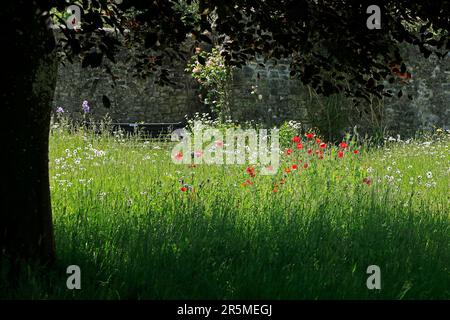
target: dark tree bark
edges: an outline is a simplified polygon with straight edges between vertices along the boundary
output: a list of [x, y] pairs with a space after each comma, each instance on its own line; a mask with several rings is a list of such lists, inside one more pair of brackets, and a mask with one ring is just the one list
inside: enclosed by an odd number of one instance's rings
[[51, 104], [56, 83], [57, 64], [55, 54], [55, 42], [52, 29], [49, 28], [39, 9], [39, 4], [35, 1], [17, 0], [3, 3], [0, 15], [1, 23], [6, 25], [2, 29], [2, 59], [1, 122], [2, 142], [1, 151], [2, 165], [0, 169], [0, 192], [1, 196], [0, 207], [0, 263], [4, 260], [12, 261], [14, 265], [24, 262], [52, 263], [55, 256], [49, 185], [48, 162], [48, 145]]

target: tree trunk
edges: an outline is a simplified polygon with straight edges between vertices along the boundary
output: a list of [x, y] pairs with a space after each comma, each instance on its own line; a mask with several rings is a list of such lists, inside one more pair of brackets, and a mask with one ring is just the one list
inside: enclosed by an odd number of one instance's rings
[[22, 262], [52, 263], [55, 256], [49, 185], [48, 162], [48, 145], [51, 105], [56, 82], [57, 67], [55, 53], [55, 43], [53, 32], [47, 25], [46, 21], [42, 18], [36, 1], [15, 0], [3, 3], [0, 18], [7, 25], [1, 32], [4, 43], [2, 50], [6, 56], [2, 61], [2, 78], [1, 111], [2, 165], [0, 169], [0, 192], [2, 199], [0, 203], [0, 263], [4, 260], [12, 261], [15, 265]]

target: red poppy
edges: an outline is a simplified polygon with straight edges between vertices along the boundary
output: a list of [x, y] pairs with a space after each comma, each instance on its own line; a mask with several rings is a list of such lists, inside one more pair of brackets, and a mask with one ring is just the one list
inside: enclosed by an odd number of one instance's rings
[[312, 150], [310, 149], [308, 149], [307, 152], [308, 155], [311, 155], [312, 154]]
[[242, 182], [242, 186], [252, 185], [252, 182], [250, 180], [246, 180], [243, 184]]
[[344, 148], [342, 149], [348, 148], [348, 144], [346, 142], [342, 142], [339, 144], [340, 148]]
[[292, 140], [294, 143], [299, 143], [301, 141], [299, 136], [294, 136]]
[[175, 156], [175, 157], [178, 161], [182, 161], [183, 157], [183, 156], [182, 152], [178, 152]]
[[309, 165], [307, 164], [309, 163], [306, 163], [303, 165], [304, 169], [307, 169]]
[[182, 192], [186, 192], [187, 190], [187, 188], [186, 187], [182, 187], [181, 190]]
[[344, 152], [343, 151], [339, 151], [338, 154], [338, 158], [343, 158], [344, 154]]
[[302, 143], [298, 143], [297, 145], [297, 149], [300, 149], [298, 150], [303, 149], [303, 144]]
[[290, 173], [291, 171], [289, 167], [284, 170], [286, 173]]
[[321, 143], [319, 146], [320, 148], [325, 149], [326, 147], [326, 143]]
[[286, 152], [287, 155], [291, 155], [292, 151], [292, 149], [287, 149]]
[[353, 153], [355, 154], [359, 154], [360, 153], [359, 150], [354, 150]]
[[306, 134], [306, 137], [309, 139], [313, 139], [314, 138], [314, 134], [313, 133], [310, 133]]
[[320, 144], [321, 143], [321, 139], [317, 138], [316, 141], [317, 144]]
[[251, 177], [255, 177], [256, 173], [255, 175], [255, 169], [252, 167], [247, 167], [246, 171], [248, 172]]
[[297, 170], [297, 168], [298, 168], [296, 164], [293, 164], [292, 167], [293, 170]]

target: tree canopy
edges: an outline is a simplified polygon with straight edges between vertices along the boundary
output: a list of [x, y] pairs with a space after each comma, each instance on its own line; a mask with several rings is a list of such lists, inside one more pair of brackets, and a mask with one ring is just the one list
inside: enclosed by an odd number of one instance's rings
[[367, 97], [371, 94], [379, 96], [392, 94], [383, 87], [382, 80], [391, 77], [393, 66], [399, 66], [401, 74], [407, 70], [398, 47], [403, 41], [418, 46], [425, 57], [433, 53], [441, 57], [445, 56], [450, 48], [449, 38], [450, 24], [450, 3], [446, 1], [434, 1], [430, 2], [418, 1], [378, 1], [378, 5], [381, 10], [381, 29], [370, 30], [366, 25], [368, 17], [367, 8], [377, 2], [371, 1], [339, 0], [322, 1], [310, 0], [279, 0], [255, 1], [251, 0], [235, 1], [212, 0], [207, 2], [210, 10], [216, 7], [217, 21], [217, 32], [222, 35], [226, 58], [230, 63], [239, 65], [257, 54], [266, 58], [291, 58], [292, 75], [315, 88], [320, 93], [327, 95], [341, 91], [353, 97]]
[[[168, 81], [168, 74], [162, 62], [165, 58], [175, 59], [184, 57], [179, 53], [180, 44], [188, 37], [198, 42], [212, 43], [212, 34], [223, 49], [221, 53], [229, 65], [241, 66], [256, 57], [280, 59], [287, 58], [291, 60], [291, 76], [301, 79], [303, 83], [312, 86], [319, 93], [326, 95], [342, 92], [351, 97], [368, 98], [372, 95], [380, 96], [392, 96], [392, 92], [384, 86], [385, 81], [396, 82], [396, 74], [404, 74], [407, 69], [399, 49], [402, 41], [417, 46], [425, 57], [435, 54], [443, 58], [449, 52], [450, 6], [449, 1], [384, 1], [378, 3], [381, 13], [381, 29], [368, 29], [366, 23], [370, 15], [366, 9], [376, 3], [372, 1], [338, 0], [321, 1], [313, 0], [244, 0], [236, 1], [220, 0], [176, 1], [158, 0], [154, 1], [132, 0], [117, 1], [99, 0], [74, 1], [83, 9], [80, 30], [63, 28], [66, 49], [70, 49], [68, 55], [84, 55], [84, 66], [99, 66], [104, 56], [114, 62], [114, 47], [120, 43], [101, 29], [108, 25], [123, 34], [125, 29], [131, 30], [135, 41], [141, 41], [147, 49], [155, 49], [159, 53], [150, 58], [144, 54], [138, 68], [146, 68], [151, 71], [159, 70], [161, 78]], [[87, 35], [94, 33], [99, 35], [100, 43], [96, 44]], [[61, 11], [69, 4], [65, 1], [58, 1], [56, 7]]]

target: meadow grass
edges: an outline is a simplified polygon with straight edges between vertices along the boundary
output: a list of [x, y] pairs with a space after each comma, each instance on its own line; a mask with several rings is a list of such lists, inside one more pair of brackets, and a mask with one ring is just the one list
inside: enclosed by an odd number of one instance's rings
[[[283, 157], [283, 163], [277, 175], [251, 177], [244, 166], [199, 165], [195, 167], [174, 164], [170, 157], [171, 144], [151, 142], [119, 135], [97, 135], [80, 129], [73, 132], [58, 128], [51, 133], [50, 162], [53, 211], [58, 260], [52, 271], [29, 271], [29, 276], [15, 288], [0, 291], [3, 298], [69, 299], [417, 299], [450, 298], [450, 201], [449, 197], [450, 169], [450, 138], [443, 134], [424, 140], [388, 143], [382, 148], [350, 147], [359, 150], [359, 155], [347, 150], [342, 160], [337, 157], [336, 148], [322, 159], [305, 152], [308, 146]], [[66, 289], [66, 266], [80, 265], [82, 276], [82, 290]], [[378, 265], [381, 269], [382, 290], [368, 290], [366, 285], [368, 265]]]

